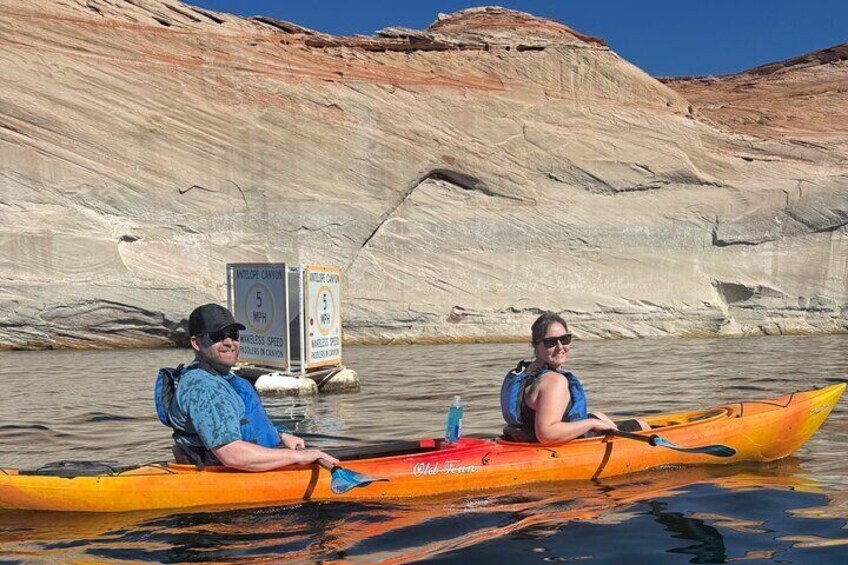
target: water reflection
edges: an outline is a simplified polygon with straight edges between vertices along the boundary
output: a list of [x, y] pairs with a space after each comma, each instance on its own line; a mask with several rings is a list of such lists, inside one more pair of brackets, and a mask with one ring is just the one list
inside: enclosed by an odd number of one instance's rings
[[[527, 528], [521, 527], [506, 536], [495, 536], [468, 546], [429, 554], [427, 561], [439, 563], [489, 562], [496, 563], [523, 562], [561, 562], [584, 561], [602, 563], [680, 563], [673, 555], [686, 555], [689, 563], [723, 563], [739, 560], [780, 558], [777, 562], [843, 563], [843, 546], [848, 538], [844, 530], [845, 520], [820, 520], [814, 523], [786, 520], [785, 516], [799, 506], [827, 504], [827, 496], [814, 492], [816, 487], [800, 477], [798, 485], [784, 476], [765, 476], [756, 472], [712, 479], [669, 487], [667, 493], [658, 488], [597, 512], [564, 512], [547, 516]], [[821, 540], [811, 541], [819, 551], [814, 555], [797, 553], [799, 534], [811, 527], [818, 529]], [[768, 515], [766, 520], [752, 519], [751, 513]]]
[[331, 561], [404, 563], [420, 559], [461, 563], [485, 561], [496, 563], [537, 560], [588, 560], [604, 563], [618, 563], [622, 555], [644, 554], [650, 563], [662, 562], [661, 554], [691, 555], [690, 563], [720, 563], [755, 552], [784, 552], [812, 546], [824, 551], [817, 558], [833, 562], [847, 538], [843, 520], [817, 520], [817, 540], [804, 527], [809, 518], [786, 519], [794, 508], [827, 505], [827, 498], [818, 491], [821, 486], [804, 474], [795, 459], [778, 465], [726, 466], [667, 470], [601, 481], [536, 485], [519, 492], [503, 491], [479, 496], [445, 497], [408, 504], [310, 504], [301, 506], [177, 514], [69, 515], [44, 513], [0, 514], [0, 555], [15, 561], [67, 561], [71, 559], [145, 562], [259, 562], [284, 556], [287, 562]]
[[650, 514], [676, 539], [694, 540], [696, 544], [668, 550], [669, 552], [687, 554], [694, 556], [689, 563], [726, 563], [727, 554], [724, 539], [720, 532], [715, 528], [706, 524], [703, 520], [692, 517], [686, 517], [683, 513], [675, 512], [669, 512], [665, 503], [653, 501], [648, 504], [650, 508]]

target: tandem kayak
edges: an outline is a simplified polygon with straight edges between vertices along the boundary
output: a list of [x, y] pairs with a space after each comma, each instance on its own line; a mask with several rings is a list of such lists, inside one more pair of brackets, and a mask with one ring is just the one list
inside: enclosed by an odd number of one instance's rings
[[[250, 473], [221, 467], [207, 467], [201, 471], [190, 465], [159, 463], [76, 474], [66, 466], [50, 466], [33, 471], [0, 468], [0, 510], [28, 510], [106, 512], [233, 506], [263, 506], [293, 504], [308, 501], [403, 499], [445, 493], [468, 492], [545, 482], [605, 478], [670, 465], [695, 465], [749, 461], [773, 461], [790, 455], [817, 431], [843, 394], [845, 382], [818, 389], [793, 393], [770, 399], [740, 402], [697, 411], [654, 415], [644, 418], [653, 428], [637, 437], [603, 436], [577, 439], [556, 446], [510, 442], [503, 439], [465, 438], [451, 445], [432, 439], [382, 444], [333, 452], [345, 469], [384, 480], [337, 495], [331, 488], [331, 473], [318, 466], [299, 466], [265, 472]], [[720, 457], [701, 447], [725, 448]]]

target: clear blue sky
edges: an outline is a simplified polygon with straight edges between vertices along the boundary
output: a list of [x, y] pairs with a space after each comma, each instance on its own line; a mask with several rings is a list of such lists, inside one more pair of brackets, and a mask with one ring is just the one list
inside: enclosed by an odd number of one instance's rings
[[471, 6], [498, 5], [557, 20], [580, 32], [603, 37], [615, 52], [655, 76], [702, 75], [732, 73], [763, 64], [781, 60], [848, 41], [848, 0], [732, 0], [488, 0], [474, 1], [444, 0], [187, 0], [189, 4], [244, 16], [264, 15], [336, 35], [362, 34], [370, 35], [379, 29], [393, 25], [422, 29], [435, 20], [438, 12], [451, 13]]

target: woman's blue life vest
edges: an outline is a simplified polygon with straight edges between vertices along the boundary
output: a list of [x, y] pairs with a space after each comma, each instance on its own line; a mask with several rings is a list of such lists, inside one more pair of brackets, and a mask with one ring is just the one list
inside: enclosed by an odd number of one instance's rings
[[[286, 431], [284, 426], [275, 427], [268, 417], [257, 393], [250, 382], [240, 377], [225, 379], [244, 403], [245, 413], [240, 423], [240, 436], [242, 440], [271, 448], [276, 447], [280, 442], [279, 431]], [[175, 426], [171, 419], [172, 406], [176, 401], [176, 391], [181, 378], [193, 371], [202, 371], [204, 370], [192, 365], [185, 367], [181, 365], [176, 368], [161, 368], [157, 376], [154, 393], [154, 400], [159, 420], [165, 425], [173, 429], [174, 442], [179, 445], [185, 443], [197, 445], [199, 438], [194, 434]], [[179, 436], [185, 436], [185, 442], [181, 441]]]
[[[522, 360], [517, 367], [506, 374], [500, 392], [500, 401], [503, 417], [508, 425], [533, 430], [535, 422], [525, 422], [523, 416], [529, 411], [524, 402], [526, 388], [541, 375], [552, 370], [544, 366], [532, 372], [527, 371], [529, 363]], [[578, 379], [573, 373], [560, 369], [554, 370], [567, 379], [571, 399], [562, 420], [571, 422], [586, 419], [588, 415], [584, 389]]]

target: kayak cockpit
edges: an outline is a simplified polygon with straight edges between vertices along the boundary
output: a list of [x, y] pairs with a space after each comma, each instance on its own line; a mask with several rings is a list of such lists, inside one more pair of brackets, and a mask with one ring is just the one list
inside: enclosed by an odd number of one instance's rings
[[651, 426], [652, 431], [664, 430], [668, 428], [684, 426], [692, 424], [701, 424], [718, 420], [728, 417], [731, 411], [725, 407], [720, 407], [706, 410], [657, 415], [645, 417], [645, 421]]
[[326, 448], [326, 452], [342, 461], [350, 461], [375, 458], [396, 457], [430, 453], [439, 450], [438, 442], [430, 439], [415, 441], [396, 441], [358, 446], [335, 448]]
[[36, 469], [30, 470], [18, 470], [16, 474], [31, 476], [47, 476], [64, 478], [87, 477], [110, 476], [115, 476], [144, 467], [146, 465], [137, 465], [121, 466], [112, 461], [86, 461], [68, 460], [48, 463]]
[[[730, 417], [733, 412], [727, 407], [719, 407], [708, 410], [656, 415], [642, 418], [652, 427], [649, 431], [636, 432], [636, 433], [646, 435], [661, 433], [670, 429], [677, 429], [693, 425], [700, 425], [713, 422]], [[540, 444], [532, 439], [527, 432], [520, 428], [512, 426], [504, 426], [502, 436], [496, 440], [501, 444], [527, 446]], [[598, 441], [604, 438], [604, 434], [591, 434], [587, 436], [566, 441], [553, 445], [563, 445], [574, 442]]]
[[403, 458], [421, 456], [425, 456], [442, 451], [449, 450], [456, 453], [485, 446], [491, 446], [494, 438], [464, 437], [455, 443], [449, 444], [440, 439], [424, 439], [416, 441], [395, 441], [361, 446], [347, 447], [335, 449], [331, 448], [324, 449], [327, 453], [336, 457], [343, 462], [368, 459], [378, 459]]

